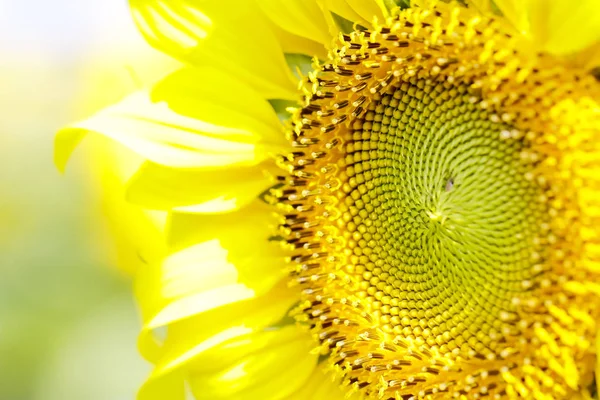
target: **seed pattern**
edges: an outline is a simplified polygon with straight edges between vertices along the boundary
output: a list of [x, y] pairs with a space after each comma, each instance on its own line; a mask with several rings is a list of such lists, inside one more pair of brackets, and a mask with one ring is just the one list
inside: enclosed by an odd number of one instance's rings
[[287, 173], [279, 178], [284, 186], [274, 191], [282, 217], [280, 230], [291, 252], [289, 273], [304, 297], [295, 318], [311, 330], [346, 390], [382, 399], [509, 398], [558, 399], [587, 398], [593, 378], [598, 311], [600, 250], [598, 233], [600, 177], [594, 176], [600, 162], [600, 117], [595, 99], [600, 98], [598, 84], [587, 72], [568, 68], [558, 60], [544, 54], [527, 55], [500, 21], [481, 17], [461, 6], [442, 3], [427, 9], [413, 8], [397, 12], [382, 26], [341, 36], [327, 63], [317, 65], [304, 84], [305, 104], [294, 112], [290, 138], [296, 150], [280, 161]]

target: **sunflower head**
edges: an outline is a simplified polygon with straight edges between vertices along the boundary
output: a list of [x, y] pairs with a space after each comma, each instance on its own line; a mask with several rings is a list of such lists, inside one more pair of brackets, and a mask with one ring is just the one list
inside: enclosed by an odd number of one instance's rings
[[370, 30], [356, 30], [340, 37], [326, 62], [314, 64], [315, 71], [304, 81], [305, 103], [294, 112], [290, 138], [295, 150], [287, 156], [285, 186], [277, 191], [283, 215], [281, 229], [293, 251], [291, 274], [303, 297], [296, 318], [313, 332], [330, 364], [350, 390], [385, 399], [507, 397], [570, 398], [592, 384], [597, 311], [593, 301], [597, 278], [596, 256], [588, 250], [597, 245], [596, 214], [588, 205], [599, 185], [592, 172], [597, 164], [600, 137], [597, 81], [584, 69], [567, 68], [555, 55], [524, 52], [517, 34], [511, 32], [501, 18], [484, 17], [461, 5], [439, 4], [400, 10]]
[[[156, 366], [140, 393], [139, 400], [185, 399], [185, 382], [197, 399], [381, 399], [385, 400], [448, 399], [591, 399], [595, 392], [600, 285], [600, 89], [597, 75], [600, 19], [596, 0], [513, 1], [347, 0], [254, 0], [225, 4], [219, 0], [130, 0], [136, 22], [150, 43], [187, 65], [150, 88], [139, 92], [94, 117], [61, 132], [57, 157], [60, 165], [85, 131], [99, 132], [136, 151], [146, 159], [128, 183], [127, 200], [159, 213], [165, 229], [156, 243], [167, 242], [157, 258], [136, 247], [143, 264], [136, 273], [136, 291], [144, 322], [139, 342], [142, 355]], [[305, 78], [295, 78], [292, 67], [303, 67]]]

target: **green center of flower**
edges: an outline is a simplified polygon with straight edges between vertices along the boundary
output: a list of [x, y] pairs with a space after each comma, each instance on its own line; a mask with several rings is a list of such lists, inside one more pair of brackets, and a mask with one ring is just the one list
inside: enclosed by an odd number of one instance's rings
[[[530, 289], [540, 272], [538, 264], [542, 262], [543, 250], [538, 235], [547, 221], [547, 208], [539, 185], [532, 181], [528, 172], [532, 168], [525, 159], [527, 143], [511, 138], [511, 126], [490, 120], [488, 112], [481, 110], [465, 87], [443, 83], [433, 84], [415, 80], [416, 84], [406, 82], [396, 86], [370, 104], [363, 117], [353, 123], [352, 139], [346, 143], [345, 170], [349, 178], [343, 189], [345, 196], [341, 209], [350, 237], [347, 244], [358, 270], [369, 286], [367, 292], [374, 302], [389, 303], [393, 297], [402, 311], [394, 315], [386, 307], [379, 312], [389, 320], [388, 330], [424, 336], [431, 345], [445, 343], [452, 349], [470, 340], [475, 350], [486, 355], [493, 351], [489, 333], [502, 329], [501, 318], [509, 319], [515, 310], [511, 302], [515, 295]], [[459, 330], [450, 343], [442, 337], [449, 330]], [[439, 329], [441, 315], [445, 315], [443, 329]]]
[[308, 326], [343, 386], [373, 398], [396, 399], [511, 398], [568, 399], [586, 393], [593, 376], [596, 305], [600, 285], [590, 284], [598, 275], [596, 208], [585, 206], [595, 194], [581, 188], [594, 187], [592, 159], [597, 159], [597, 126], [589, 123], [597, 114], [596, 104], [583, 99], [596, 92], [593, 77], [556, 68], [556, 60], [536, 54], [523, 69], [516, 40], [492, 19], [486, 19], [464, 7], [440, 3], [432, 9], [404, 9], [372, 32], [358, 31], [342, 36], [326, 64], [317, 64], [305, 83], [306, 101], [293, 115], [290, 139], [295, 148], [283, 162], [287, 172], [277, 193], [282, 216], [280, 230], [291, 252], [290, 273], [303, 298], [295, 313], [298, 323]]

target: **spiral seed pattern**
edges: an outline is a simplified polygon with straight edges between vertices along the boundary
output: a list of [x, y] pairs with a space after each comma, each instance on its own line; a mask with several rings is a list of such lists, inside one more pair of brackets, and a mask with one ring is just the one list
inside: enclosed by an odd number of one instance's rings
[[593, 98], [600, 98], [600, 85], [585, 71], [567, 69], [550, 56], [521, 54], [517, 41], [498, 21], [482, 17], [463, 6], [441, 3], [425, 10], [416, 7], [398, 12], [375, 30], [342, 35], [327, 64], [316, 63], [304, 86], [305, 103], [294, 112], [289, 136], [295, 151], [279, 160], [284, 171], [273, 194], [281, 215], [280, 234], [286, 239], [292, 283], [300, 292], [303, 300], [294, 313], [298, 322], [312, 332], [321, 352], [347, 392], [380, 399], [583, 399], [590, 395], [593, 378], [600, 291], [600, 235], [596, 227], [600, 222], [600, 174], [600, 111]]
[[[536, 281], [544, 251], [538, 239], [542, 224], [547, 224], [547, 211], [540, 187], [526, 177], [531, 165], [520, 156], [527, 146], [524, 140], [501, 140], [511, 127], [500, 122], [495, 123], [470, 100], [466, 87], [447, 84], [428, 85], [421, 81], [414, 85], [408, 82], [393, 86], [386, 94], [373, 100], [364, 116], [353, 123], [352, 138], [345, 146], [344, 168], [349, 180], [342, 188], [345, 195], [340, 210], [350, 236], [347, 243], [355, 269], [362, 271], [363, 285], [372, 304], [382, 304], [377, 310], [385, 330], [425, 338], [430, 345], [443, 345], [450, 349], [471, 347], [485, 356], [493, 354], [497, 346], [489, 337], [489, 333], [500, 332], [514, 313], [512, 298], [530, 290]], [[459, 335], [451, 340], [443, 333], [454, 329]], [[397, 300], [397, 310], [388, 307], [392, 298]], [[442, 321], [435, 317], [445, 315]]]

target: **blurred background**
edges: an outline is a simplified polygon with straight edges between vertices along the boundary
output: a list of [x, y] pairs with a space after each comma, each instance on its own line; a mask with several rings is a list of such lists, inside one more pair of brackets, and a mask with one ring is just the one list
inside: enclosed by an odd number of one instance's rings
[[[86, 138], [70, 161], [65, 174], [59, 174], [53, 163], [53, 137], [61, 126], [86, 116], [161, 76], [171, 65], [146, 45], [134, 28], [125, 0], [0, 0], [0, 400], [109, 400], [132, 399], [150, 368], [138, 355], [135, 345], [139, 322], [131, 292], [131, 277], [135, 269], [128, 260], [134, 258], [134, 250], [115, 246], [105, 219], [117, 200], [108, 198], [103, 190], [107, 183], [119, 185], [135, 167], [136, 161], [97, 136]], [[153, 229], [142, 221], [136, 228]], [[98, 148], [113, 151], [99, 155]]]

